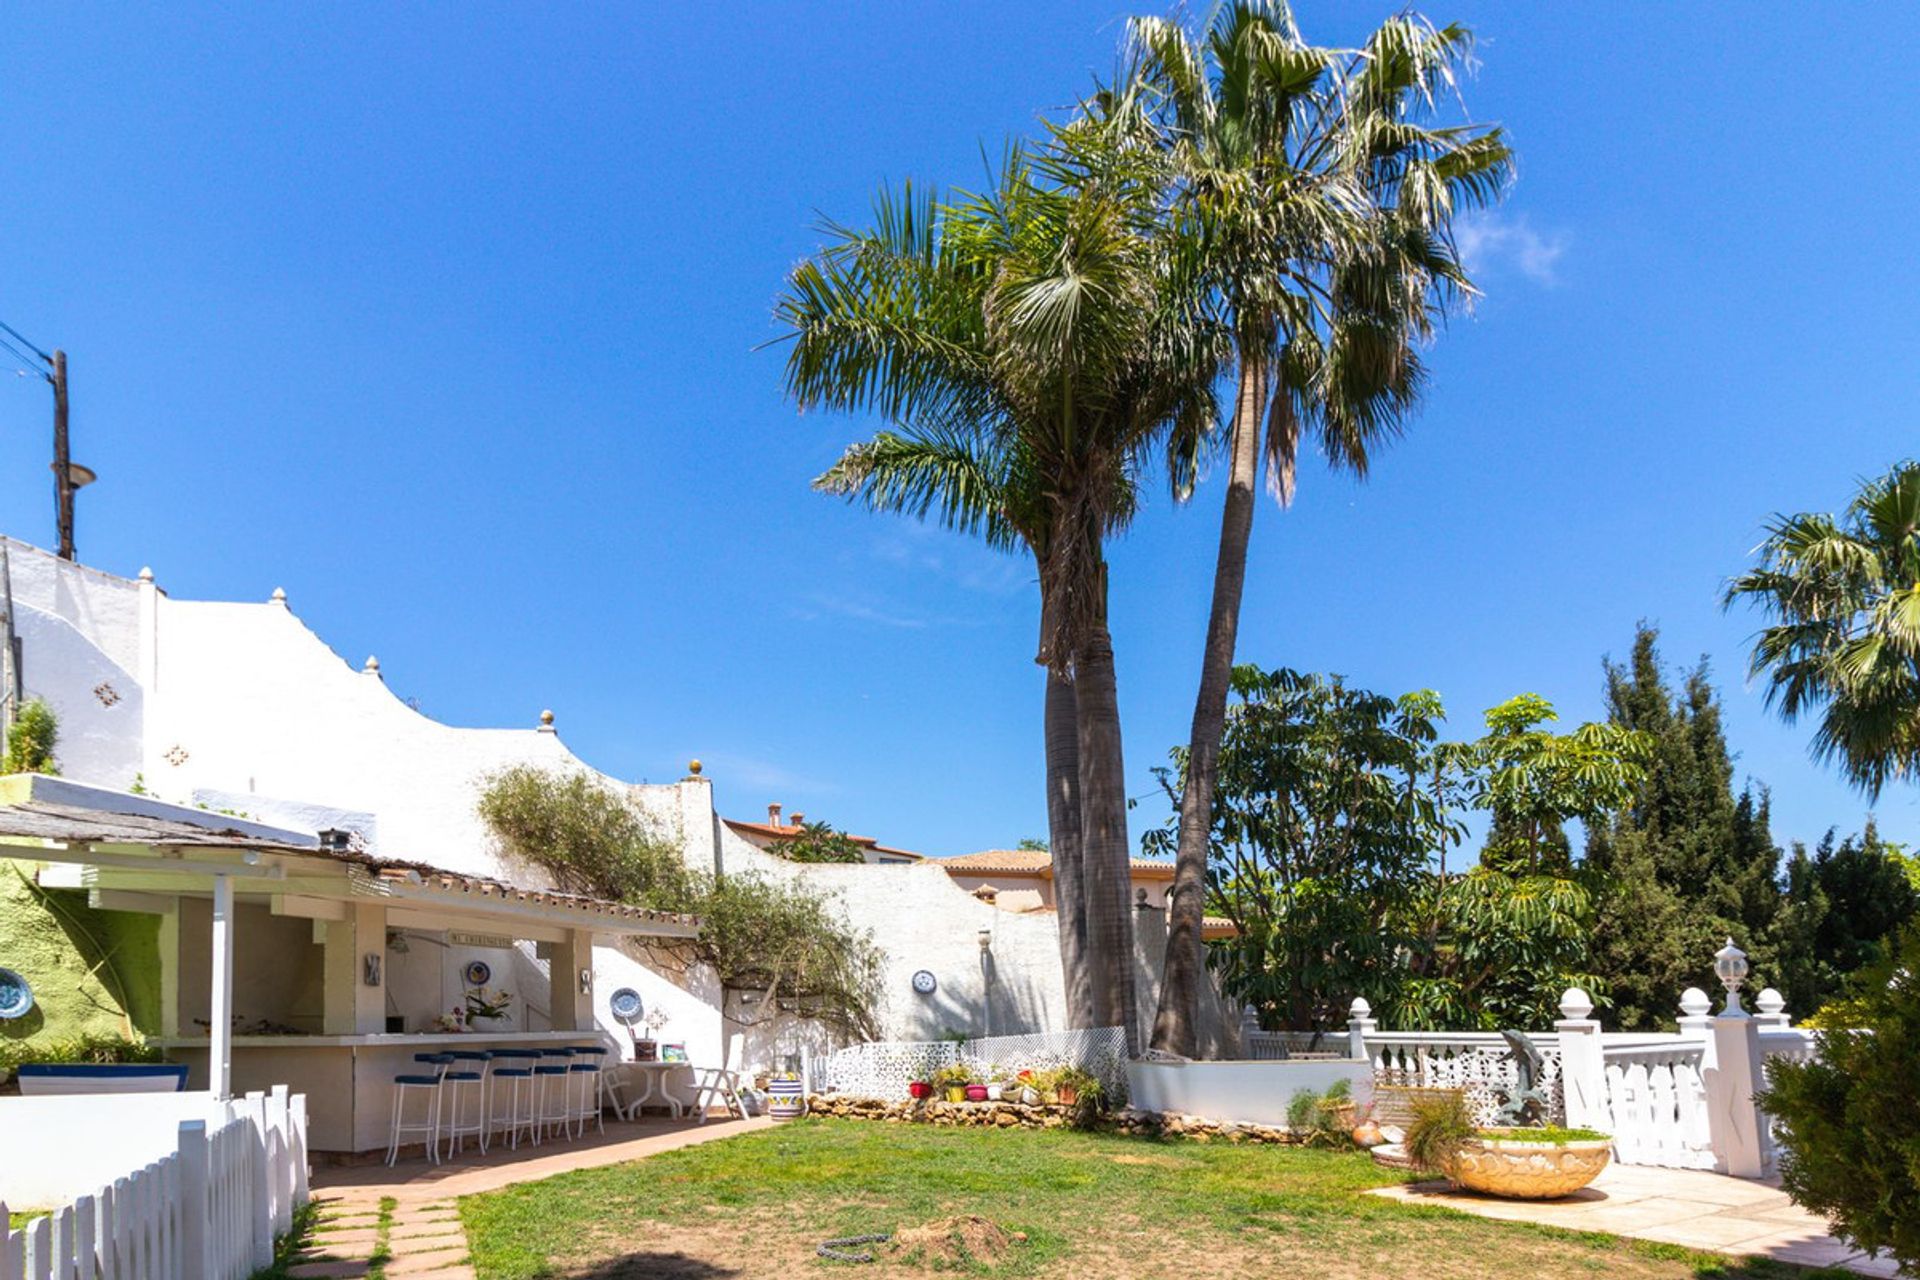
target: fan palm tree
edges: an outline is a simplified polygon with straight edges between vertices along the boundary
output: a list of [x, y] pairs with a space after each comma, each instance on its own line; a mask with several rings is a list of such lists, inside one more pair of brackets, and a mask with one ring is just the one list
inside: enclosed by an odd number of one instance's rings
[[1127, 89], [1159, 123], [1161, 145], [1179, 175], [1178, 209], [1204, 233], [1214, 290], [1236, 345], [1237, 381], [1227, 440], [1228, 483], [1180, 816], [1164, 978], [1153, 1033], [1154, 1047], [1191, 1056], [1204, 962], [1201, 935], [1215, 783], [1260, 471], [1282, 505], [1291, 500], [1302, 438], [1316, 438], [1330, 465], [1366, 476], [1374, 450], [1400, 433], [1423, 385], [1417, 345], [1432, 336], [1447, 307], [1472, 293], [1450, 231], [1455, 214], [1496, 201], [1510, 174], [1510, 153], [1498, 128], [1432, 124], [1471, 53], [1471, 35], [1459, 26], [1439, 28], [1411, 13], [1390, 19], [1356, 52], [1307, 45], [1287, 7], [1276, 0], [1240, 0], [1219, 6], [1209, 26], [1195, 35], [1173, 21], [1143, 17], [1129, 24], [1136, 71]]
[[830, 227], [831, 244], [795, 272], [779, 310], [792, 340], [786, 384], [801, 406], [875, 411], [897, 428], [851, 449], [819, 484], [880, 509], [927, 515], [1034, 556], [1042, 597], [1038, 660], [1048, 669], [1046, 728], [1049, 824], [1071, 1017], [1080, 1025], [1136, 1025], [1125, 792], [1112, 645], [1107, 625], [1104, 544], [1138, 509], [1138, 475], [1153, 451], [1164, 448], [1176, 497], [1188, 494], [1216, 411], [1211, 388], [1226, 346], [1198, 312], [1196, 261], [1159, 236], [1158, 167], [1150, 150], [1113, 145], [1123, 133], [1105, 122], [1057, 129], [1043, 153], [1011, 157], [993, 193], [953, 203], [881, 197], [872, 231]]
[[1875, 799], [1889, 781], [1920, 781], [1920, 463], [1902, 462], [1883, 477], [1866, 482], [1841, 517], [1811, 512], [1774, 518], [1758, 551], [1759, 566], [1730, 583], [1724, 602], [1749, 601], [1777, 621], [1758, 633], [1749, 662], [1752, 675], [1768, 677], [1767, 700], [1789, 723], [1816, 709], [1821, 719], [1811, 748], [1817, 759], [1838, 764], [1851, 782]]

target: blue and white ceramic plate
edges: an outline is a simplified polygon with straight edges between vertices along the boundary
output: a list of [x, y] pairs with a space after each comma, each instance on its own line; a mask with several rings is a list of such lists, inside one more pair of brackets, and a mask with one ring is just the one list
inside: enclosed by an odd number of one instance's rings
[[465, 966], [464, 975], [467, 985], [474, 987], [483, 987], [491, 980], [492, 974], [490, 965], [481, 960], [472, 960]]
[[643, 1008], [642, 997], [634, 988], [623, 987], [616, 990], [610, 998], [610, 1009], [614, 1016], [622, 1022], [631, 1022], [640, 1018]]
[[0, 968], [0, 1019], [15, 1019], [23, 1016], [32, 1009], [34, 1001], [31, 989], [25, 978], [13, 970]]

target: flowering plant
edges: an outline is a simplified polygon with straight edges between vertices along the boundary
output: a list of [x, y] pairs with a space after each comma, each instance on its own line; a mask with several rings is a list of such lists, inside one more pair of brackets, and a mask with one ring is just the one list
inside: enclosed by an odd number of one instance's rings
[[472, 988], [466, 993], [465, 1016], [468, 1020], [479, 1019], [497, 1019], [507, 1016], [512, 1002], [512, 994], [504, 990], [493, 990], [485, 988]]

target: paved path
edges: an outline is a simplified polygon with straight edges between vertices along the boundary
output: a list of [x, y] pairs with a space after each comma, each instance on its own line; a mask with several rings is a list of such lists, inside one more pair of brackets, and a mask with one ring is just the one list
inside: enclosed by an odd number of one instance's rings
[[1867, 1275], [1892, 1277], [1899, 1273], [1889, 1258], [1872, 1259], [1830, 1233], [1826, 1222], [1793, 1204], [1777, 1185], [1707, 1172], [1611, 1164], [1591, 1186], [1564, 1199], [1549, 1201], [1507, 1200], [1452, 1190], [1446, 1182], [1425, 1182], [1378, 1189], [1369, 1193], [1412, 1203], [1434, 1204], [1485, 1217], [1614, 1234], [1736, 1256], [1760, 1256], [1810, 1267], [1840, 1266]]
[[437, 1166], [421, 1158], [402, 1161], [391, 1170], [383, 1164], [317, 1169], [311, 1183], [321, 1217], [310, 1248], [289, 1273], [304, 1280], [354, 1280], [367, 1275], [377, 1254], [385, 1258], [385, 1276], [400, 1280], [474, 1280], [456, 1198], [579, 1169], [606, 1166], [769, 1127], [769, 1119], [715, 1121], [701, 1127], [687, 1122], [652, 1121], [624, 1123], [576, 1142], [547, 1142], [536, 1148], [524, 1142], [517, 1152], [494, 1146], [484, 1158], [474, 1151]]

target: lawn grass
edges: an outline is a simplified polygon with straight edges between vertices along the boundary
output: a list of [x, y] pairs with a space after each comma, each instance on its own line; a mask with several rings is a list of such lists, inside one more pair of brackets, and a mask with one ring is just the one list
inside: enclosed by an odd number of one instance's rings
[[[849, 1265], [816, 1259], [813, 1245], [826, 1238], [900, 1229], [956, 1214], [980, 1214], [1027, 1238], [996, 1266], [964, 1269], [1003, 1276], [1116, 1276], [1203, 1280], [1300, 1273], [1326, 1280], [1365, 1276], [1474, 1277], [1486, 1276], [1801, 1277], [1804, 1271], [1768, 1262], [1740, 1262], [1677, 1248], [1487, 1220], [1360, 1194], [1397, 1179], [1360, 1154], [1055, 1132], [951, 1129], [845, 1120], [811, 1120], [616, 1166], [587, 1170], [462, 1199], [461, 1213], [480, 1280], [775, 1277], [820, 1275]], [[883, 1248], [866, 1274], [922, 1269]]]

